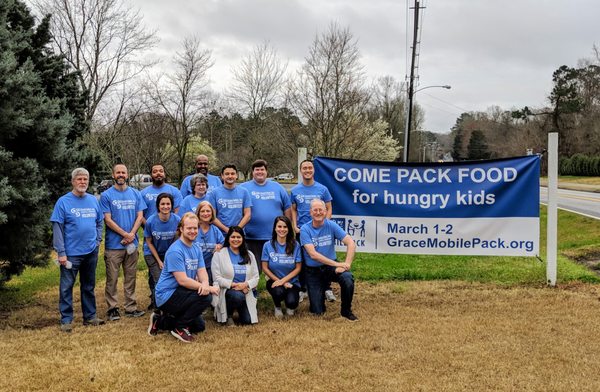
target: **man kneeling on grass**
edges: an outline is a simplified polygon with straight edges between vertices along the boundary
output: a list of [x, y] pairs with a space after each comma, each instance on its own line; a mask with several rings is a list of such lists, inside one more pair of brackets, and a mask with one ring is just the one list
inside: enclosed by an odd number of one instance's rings
[[163, 268], [155, 289], [155, 294], [158, 311], [151, 314], [148, 331], [149, 335], [156, 335], [159, 330], [169, 330], [174, 337], [186, 343], [191, 343], [194, 339], [192, 333], [202, 332], [205, 327], [202, 312], [210, 305], [212, 294], [218, 295], [219, 291], [219, 286], [210, 286], [205, 266], [201, 248], [195, 245], [194, 241], [198, 234], [199, 219], [192, 213], [185, 213], [178, 224], [177, 235], [178, 239], [170, 246], [165, 255]]
[[[338, 282], [341, 290], [341, 315], [352, 322], [359, 319], [352, 313], [352, 302], [354, 290], [354, 278], [350, 270], [353, 260], [356, 246], [354, 240], [336, 223], [326, 218], [327, 211], [325, 203], [319, 199], [312, 199], [310, 206], [310, 215], [312, 220], [301, 227], [300, 236], [306, 263], [306, 283], [310, 304], [309, 308], [311, 313], [321, 316], [325, 311], [325, 291], [331, 282]], [[347, 248], [345, 263], [337, 262], [335, 250], [335, 240], [341, 241]]]

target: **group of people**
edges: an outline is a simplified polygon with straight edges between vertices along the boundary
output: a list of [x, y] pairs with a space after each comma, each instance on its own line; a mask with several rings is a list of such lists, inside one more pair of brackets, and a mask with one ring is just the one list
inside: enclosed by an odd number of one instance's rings
[[[100, 325], [105, 322], [97, 316], [94, 289], [98, 249], [101, 243], [103, 222], [105, 226], [106, 299], [108, 321], [117, 321], [121, 316], [117, 294], [119, 270], [123, 268], [124, 314], [128, 317], [141, 317], [146, 313], [138, 308], [135, 294], [138, 253], [138, 228], [143, 227], [144, 236], [143, 251], [148, 270], [148, 282], [151, 293], [149, 334], [154, 335], [164, 329], [183, 342], [193, 342], [194, 334], [205, 330], [203, 314], [211, 305], [216, 321], [225, 325], [258, 323], [256, 291], [261, 271], [265, 276], [267, 289], [273, 300], [275, 317], [293, 316], [301, 300], [308, 296], [310, 313], [321, 316], [326, 310], [325, 301], [336, 301], [330, 286], [332, 281], [340, 283], [341, 315], [351, 321], [358, 320], [352, 311], [354, 280], [351, 269], [356, 247], [352, 238], [330, 218], [332, 211], [332, 197], [326, 187], [314, 180], [314, 165], [309, 159], [300, 164], [302, 181], [292, 189], [291, 196], [279, 183], [268, 180], [267, 162], [259, 159], [252, 164], [252, 180], [237, 185], [238, 170], [232, 163], [222, 167], [220, 178], [208, 173], [208, 157], [199, 154], [195, 161], [196, 173], [184, 178], [180, 189], [166, 183], [165, 168], [158, 163], [151, 168], [152, 185], [139, 192], [127, 185], [128, 173], [125, 164], [113, 166], [114, 185], [100, 195], [100, 201], [88, 193], [89, 173], [83, 167], [72, 171], [72, 190], [57, 201], [51, 219], [53, 227], [53, 242], [60, 266], [60, 296], [61, 330], [71, 332], [73, 320], [72, 289], [79, 272], [84, 325]], [[342, 262], [337, 260], [335, 250], [336, 240], [347, 246], [346, 259]]]

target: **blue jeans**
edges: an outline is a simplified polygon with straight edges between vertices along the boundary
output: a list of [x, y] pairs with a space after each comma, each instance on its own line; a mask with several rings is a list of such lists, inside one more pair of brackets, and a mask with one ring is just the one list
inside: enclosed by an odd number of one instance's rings
[[251, 324], [251, 319], [246, 302], [245, 294], [241, 291], [230, 289], [228, 289], [225, 294], [226, 301], [226, 305], [228, 317], [232, 317], [234, 311], [237, 311], [239, 316], [238, 321], [240, 324], [247, 325]]
[[86, 255], [76, 256], [68, 256], [68, 260], [72, 262], [72, 268], [68, 269], [60, 265], [59, 304], [59, 309], [61, 316], [61, 323], [64, 324], [73, 322], [73, 287], [76, 281], [77, 275], [80, 272], [80, 287], [82, 311], [84, 320], [90, 320], [96, 318], [96, 302], [94, 293], [96, 277], [96, 268], [98, 257], [98, 246], [94, 251]]
[[325, 290], [327, 290], [331, 282], [336, 282], [340, 284], [341, 298], [341, 314], [345, 315], [351, 312], [352, 301], [354, 292], [354, 278], [352, 273], [348, 271], [338, 274], [335, 271], [335, 267], [324, 265], [320, 267], [306, 267], [306, 285], [310, 303], [309, 308], [310, 312], [317, 315], [323, 314], [326, 310], [325, 301]]

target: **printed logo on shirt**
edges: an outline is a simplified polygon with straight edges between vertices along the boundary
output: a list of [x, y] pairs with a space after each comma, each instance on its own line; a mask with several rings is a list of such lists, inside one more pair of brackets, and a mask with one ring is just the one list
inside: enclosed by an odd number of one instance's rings
[[296, 198], [298, 202], [298, 203], [302, 204], [302, 203], [306, 204], [310, 204], [313, 199], [321, 199], [320, 195], [298, 195]]
[[275, 198], [275, 192], [271, 191], [262, 192], [256, 191], [252, 191], [251, 194], [254, 198], [261, 200], [274, 200]]
[[315, 247], [320, 246], [328, 246], [332, 244], [333, 243], [331, 234], [329, 234], [322, 236], [318, 237], [314, 237], [312, 238], [312, 242]]
[[243, 199], [222, 199], [222, 198], [217, 200], [217, 202], [222, 208], [235, 209], [241, 209], [243, 206]]
[[157, 198], [158, 194], [145, 193], [147, 194], [144, 195], [147, 200], [150, 201], [155, 201]]
[[81, 218], [96, 218], [96, 210], [93, 208], [73, 208], [69, 211], [76, 217]]
[[174, 238], [175, 234], [175, 231], [162, 231], [164, 232], [157, 231], [153, 231], [152, 234], [153, 238], [158, 241], [161, 240], [168, 240]]
[[117, 209], [126, 210], [130, 210], [135, 209], [136, 204], [136, 200], [113, 200], [112, 203]]
[[288, 254], [283, 254], [274, 252], [270, 252], [269, 255], [270, 259], [275, 263], [280, 264], [294, 264], [295, 262], [292, 256], [286, 255]]
[[185, 265], [187, 270], [197, 270], [198, 268], [198, 259], [192, 259], [186, 258], [185, 261]]
[[234, 266], [233, 264], [234, 272], [237, 275], [243, 274], [246, 274], [246, 265], [235, 264]]

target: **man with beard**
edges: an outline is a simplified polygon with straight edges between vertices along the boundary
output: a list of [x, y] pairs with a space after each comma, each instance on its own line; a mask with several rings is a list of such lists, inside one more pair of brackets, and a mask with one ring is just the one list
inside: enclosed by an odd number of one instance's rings
[[[145, 225], [147, 220], [153, 215], [157, 213], [156, 202], [157, 196], [162, 193], [167, 193], [173, 196], [173, 200], [172, 213], [177, 214], [182, 201], [182, 197], [178, 188], [166, 183], [166, 179], [164, 167], [162, 164], [154, 164], [151, 169], [151, 174], [153, 185], [144, 189], [140, 192], [146, 204], [146, 209], [144, 210], [143, 225]], [[148, 265], [148, 284], [150, 289], [150, 293], [154, 293], [154, 288], [156, 283], [150, 272], [150, 265]], [[143, 244], [143, 251], [147, 264], [148, 260], [146, 256], [152, 256], [144, 237]], [[148, 307], [148, 311], [155, 308], [154, 298], [152, 294], [150, 294], [151, 303]]]
[[127, 167], [122, 164], [116, 164], [113, 168], [113, 175], [114, 185], [100, 195], [100, 203], [106, 225], [105, 246], [106, 282], [105, 295], [108, 308], [107, 316], [110, 321], [120, 320], [120, 315], [118, 306], [117, 287], [119, 270], [123, 265], [125, 306], [125, 315], [129, 317], [140, 317], [146, 313], [137, 309], [135, 293], [138, 253], [138, 241], [137, 232], [143, 221], [143, 212], [146, 208], [146, 204], [138, 191], [127, 185], [128, 174]]
[[102, 225], [103, 217], [97, 199], [86, 192], [89, 184], [89, 172], [83, 168], [76, 168], [71, 174], [72, 191], [60, 197], [56, 203], [50, 220], [53, 226], [53, 246], [57, 253], [60, 267], [59, 309], [61, 316], [61, 330], [65, 332], [71, 332], [73, 316], [73, 288], [79, 271], [80, 277], [81, 304], [83, 315], [83, 325], [97, 325], [105, 324], [103, 320], [97, 318], [95, 292], [95, 276], [99, 246], [102, 239]]
[[156, 198], [161, 193], [167, 193], [172, 195], [174, 200], [173, 213], [177, 214], [181, 203], [183, 199], [180, 191], [175, 187], [167, 183], [166, 180], [165, 171], [163, 165], [159, 164], [154, 164], [151, 169], [151, 174], [153, 185], [144, 189], [140, 192], [143, 198], [147, 208], [144, 211], [144, 223], [153, 214], [157, 213], [156, 206]]
[[184, 198], [189, 195], [193, 194], [193, 190], [191, 186], [191, 181], [192, 177], [196, 174], [202, 174], [207, 177], [208, 181], [208, 193], [215, 189], [221, 186], [222, 184], [221, 180], [218, 176], [212, 175], [208, 173], [209, 161], [206, 155], [201, 154], [196, 157], [195, 162], [195, 167], [196, 173], [188, 176], [183, 179], [180, 189], [182, 198]]

